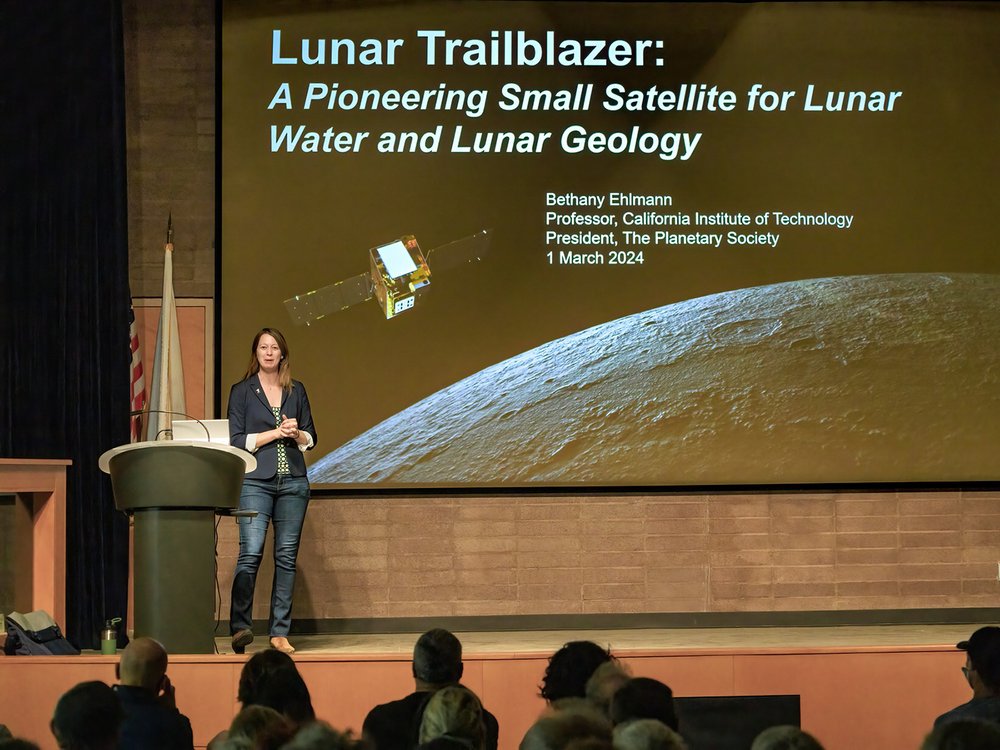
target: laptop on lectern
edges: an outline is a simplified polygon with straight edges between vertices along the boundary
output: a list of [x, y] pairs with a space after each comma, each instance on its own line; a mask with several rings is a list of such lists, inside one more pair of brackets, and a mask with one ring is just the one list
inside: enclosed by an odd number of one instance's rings
[[[229, 427], [227, 418], [219, 420], [173, 420], [173, 439], [207, 442], [216, 444], [229, 445], [230, 441]], [[208, 432], [206, 435], [206, 427]]]

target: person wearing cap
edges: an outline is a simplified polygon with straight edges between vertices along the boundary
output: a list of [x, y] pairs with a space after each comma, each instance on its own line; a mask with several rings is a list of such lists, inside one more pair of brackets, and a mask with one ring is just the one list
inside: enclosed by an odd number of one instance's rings
[[1000, 724], [1000, 627], [988, 626], [976, 630], [969, 639], [958, 643], [956, 648], [966, 652], [966, 663], [962, 668], [963, 673], [973, 692], [973, 696], [971, 700], [939, 716], [934, 723], [935, 727], [954, 721], [968, 719], [984, 720]]

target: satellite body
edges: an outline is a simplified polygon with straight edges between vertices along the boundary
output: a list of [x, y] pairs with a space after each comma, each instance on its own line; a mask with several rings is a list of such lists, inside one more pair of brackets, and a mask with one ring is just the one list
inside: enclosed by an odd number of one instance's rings
[[425, 258], [414, 235], [406, 235], [400, 239], [391, 243], [373, 248], [369, 251], [371, 275], [374, 294], [386, 318], [389, 319], [414, 307], [417, 296], [425, 291], [429, 285], [431, 273]]

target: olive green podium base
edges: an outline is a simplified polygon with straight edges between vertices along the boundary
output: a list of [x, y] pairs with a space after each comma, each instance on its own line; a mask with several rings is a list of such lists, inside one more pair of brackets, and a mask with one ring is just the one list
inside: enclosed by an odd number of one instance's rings
[[214, 652], [215, 606], [214, 556], [215, 552], [214, 525], [215, 518], [213, 509], [165, 509], [154, 508], [134, 511], [134, 535], [136, 555], [134, 560], [135, 582], [142, 582], [134, 590], [134, 636], [151, 637], [160, 642], [169, 654], [206, 654]]

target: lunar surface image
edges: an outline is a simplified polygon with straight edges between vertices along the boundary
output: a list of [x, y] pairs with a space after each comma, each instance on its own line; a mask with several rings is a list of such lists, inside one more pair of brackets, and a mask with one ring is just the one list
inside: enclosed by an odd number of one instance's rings
[[364, 432], [311, 465], [309, 476], [316, 483], [461, 486], [476, 485], [647, 485], [984, 480], [1000, 479], [1000, 276], [967, 274], [892, 274], [811, 279], [740, 289], [670, 304], [595, 326], [533, 348], [450, 385]]

